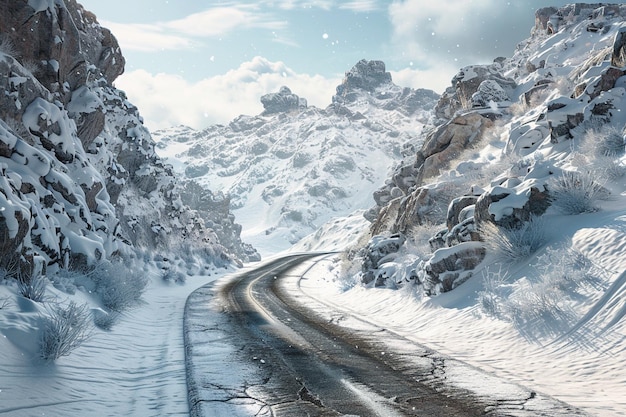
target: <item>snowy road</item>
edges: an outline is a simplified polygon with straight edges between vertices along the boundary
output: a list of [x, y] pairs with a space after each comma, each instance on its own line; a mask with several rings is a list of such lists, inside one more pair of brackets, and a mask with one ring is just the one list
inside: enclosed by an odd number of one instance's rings
[[[192, 416], [247, 415], [288, 416], [309, 415], [328, 416], [349, 415], [372, 416], [386, 415], [454, 416], [493, 415], [529, 416], [583, 415], [570, 407], [523, 387], [503, 381], [410, 341], [398, 335], [337, 310], [305, 294], [299, 286], [302, 276], [316, 261], [311, 253], [276, 259], [252, 270], [244, 271], [217, 285], [210, 284], [194, 292], [188, 300], [185, 327], [190, 410]], [[476, 394], [475, 386], [480, 386], [482, 394]], [[490, 395], [484, 395], [486, 385]]]

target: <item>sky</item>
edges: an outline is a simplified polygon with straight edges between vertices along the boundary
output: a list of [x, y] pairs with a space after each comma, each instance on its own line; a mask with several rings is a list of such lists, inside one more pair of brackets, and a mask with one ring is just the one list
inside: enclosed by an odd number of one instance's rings
[[330, 104], [336, 87], [350, 68], [361, 59], [383, 60], [397, 85], [416, 88], [428, 88], [440, 93], [449, 85], [452, 77], [463, 66], [490, 62], [498, 56], [511, 56], [517, 43], [528, 37], [534, 22], [534, 11], [539, 7], [565, 5], [572, 0], [449, 0], [445, 1], [419, 0], [384, 1], [380, 0], [271, 0], [249, 1], [167, 0], [78, 0], [86, 9], [95, 13], [101, 25], [110, 29], [119, 41], [126, 63], [125, 73], [116, 80], [115, 85], [126, 92], [129, 100], [138, 107], [147, 127], [153, 130], [181, 124], [200, 129], [216, 124], [225, 124], [240, 114], [256, 115], [264, 111], [259, 98], [285, 85], [312, 105], [323, 108]]

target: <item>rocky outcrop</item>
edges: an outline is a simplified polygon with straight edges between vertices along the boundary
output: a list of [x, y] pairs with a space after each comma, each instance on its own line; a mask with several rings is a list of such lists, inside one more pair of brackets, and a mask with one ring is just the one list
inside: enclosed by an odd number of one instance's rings
[[333, 101], [354, 101], [357, 97], [354, 90], [360, 90], [373, 93], [380, 87], [392, 83], [392, 78], [390, 73], [386, 71], [385, 65], [383, 61], [374, 61], [361, 60], [350, 70], [345, 73], [345, 77], [342, 83], [336, 89], [337, 93]]
[[452, 119], [457, 112], [478, 107], [489, 107], [494, 103], [506, 102], [511, 100], [510, 94], [517, 86], [516, 82], [512, 79], [502, 75], [502, 65], [499, 60], [490, 65], [475, 65], [462, 68], [453, 78], [451, 82], [452, 86], [447, 89], [439, 101], [435, 109], [436, 116], [443, 119]]
[[31, 2], [23, 1], [3, 2], [0, 6], [0, 32], [5, 38], [3, 42], [10, 44], [18, 53], [19, 62], [25, 67], [32, 68], [33, 74], [42, 85], [65, 104], [69, 102], [74, 91], [86, 84], [88, 79], [104, 78], [109, 84], [123, 72], [125, 62], [116, 39], [108, 30], [98, 25], [95, 16], [86, 10], [74, 0], [63, 2]]
[[[438, 94], [431, 90], [423, 89], [402, 88], [394, 84], [390, 73], [386, 71], [385, 62], [360, 60], [351, 70], [347, 71], [341, 84], [336, 87], [336, 94], [332, 97], [333, 104], [330, 108], [337, 112], [350, 113], [350, 105], [363, 100], [374, 103], [378, 106], [390, 111], [399, 111], [407, 115], [411, 115], [423, 110], [432, 108], [439, 98]], [[353, 115], [354, 119], [358, 115]]]
[[0, 3], [0, 168], [1, 172], [0, 197], [4, 202], [0, 214], [0, 247], [3, 251], [1, 266], [18, 259], [44, 264], [44, 272], [62, 268], [82, 268], [115, 255], [131, 255], [136, 249], [165, 250], [187, 243], [212, 254], [206, 260], [223, 263], [234, 257], [221, 245], [215, 231], [207, 227], [201, 216], [181, 201], [181, 188], [170, 167], [164, 164], [154, 151], [154, 143], [137, 110], [112, 83], [124, 70], [124, 59], [113, 35], [99, 25], [94, 15], [74, 1], [20, 1]]
[[260, 99], [264, 109], [262, 115], [265, 116], [277, 113], [283, 113], [305, 108], [307, 107], [307, 99], [301, 98], [297, 95], [292, 93], [288, 87], [284, 86], [280, 88], [279, 93], [272, 93], [264, 95]]
[[485, 131], [493, 125], [493, 121], [480, 112], [473, 112], [465, 114], [459, 115], [452, 120], [439, 127], [427, 137], [421, 149], [417, 152], [416, 161], [416, 166], [420, 167], [418, 173], [418, 182], [422, 181], [426, 178], [432, 177], [438, 174], [442, 170], [447, 168], [449, 163], [454, 159], [459, 157], [464, 150], [473, 143], [480, 141]]

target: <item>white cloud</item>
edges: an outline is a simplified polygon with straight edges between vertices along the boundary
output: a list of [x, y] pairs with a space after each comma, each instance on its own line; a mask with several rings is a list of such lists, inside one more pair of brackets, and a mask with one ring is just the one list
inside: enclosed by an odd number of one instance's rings
[[397, 71], [390, 71], [393, 82], [397, 85], [404, 87], [410, 87], [415, 89], [420, 88], [433, 90], [440, 94], [448, 87], [451, 85], [451, 78], [458, 72], [458, 68], [451, 66], [442, 66], [437, 68], [425, 70], [419, 70], [407, 68]]
[[132, 50], [146, 52], [166, 50], [170, 50], [187, 49], [193, 47], [195, 43], [191, 38], [170, 32], [167, 32], [157, 25], [141, 24], [122, 24], [105, 21], [101, 21], [102, 26], [107, 27], [115, 36], [123, 50]]
[[470, 2], [465, 0], [451, 0], [435, 2], [431, 0], [404, 0], [393, 2], [389, 7], [389, 16], [393, 26], [393, 42], [398, 54], [417, 63], [423, 68], [433, 68], [441, 64], [462, 66], [471, 63], [488, 62], [498, 56], [510, 56], [516, 43], [520, 41], [520, 33], [530, 33], [533, 17], [533, 7], [530, 1], [475, 0]]
[[110, 29], [116, 36], [123, 50], [150, 51], [188, 49], [198, 45], [198, 39], [205, 38], [216, 38], [231, 32], [246, 29], [256, 29], [279, 30], [287, 27], [287, 21], [276, 19], [266, 13], [259, 12], [257, 7], [248, 5], [234, 5], [229, 7], [216, 7], [175, 20], [148, 24], [126, 24], [104, 21], [102, 25]]
[[164, 23], [162, 26], [193, 37], [216, 37], [235, 30], [240, 30], [246, 28], [280, 29], [286, 27], [287, 23], [285, 21], [275, 20], [264, 14], [260, 13], [253, 7], [248, 7], [242, 5], [235, 7], [215, 7], [202, 12], [193, 14], [181, 19]]
[[349, 10], [356, 12], [369, 12], [374, 11], [379, 9], [377, 0], [355, 0], [341, 3], [339, 7], [340, 9]]
[[238, 68], [223, 74], [192, 83], [178, 75], [170, 74], [152, 74], [144, 70], [135, 70], [120, 76], [116, 81], [116, 86], [126, 92], [130, 101], [139, 108], [147, 127], [152, 130], [183, 124], [199, 129], [215, 124], [226, 124], [240, 114], [256, 115], [264, 111], [259, 99], [264, 93], [277, 92], [280, 86], [286, 85], [296, 94], [307, 99], [308, 104], [323, 108], [330, 104], [336, 87], [342, 80], [330, 79], [318, 75], [298, 74], [281, 62], [272, 62], [260, 57], [256, 57], [242, 64]]

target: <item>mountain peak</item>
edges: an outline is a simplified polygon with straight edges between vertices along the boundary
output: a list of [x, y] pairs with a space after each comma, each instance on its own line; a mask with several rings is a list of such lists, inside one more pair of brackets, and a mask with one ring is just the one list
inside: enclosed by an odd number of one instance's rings
[[277, 93], [271, 93], [263, 95], [260, 100], [264, 107], [263, 115], [267, 115], [292, 111], [307, 107], [307, 103], [306, 99], [302, 98], [297, 95], [292, 93], [288, 87], [282, 86]]
[[385, 62], [378, 60], [369, 60], [362, 59], [348, 71], [345, 73], [345, 77], [342, 83], [336, 88], [337, 96], [344, 97], [355, 90], [363, 90], [369, 92], [373, 92], [378, 88], [384, 85], [392, 83], [392, 78], [390, 73], [386, 71]]

